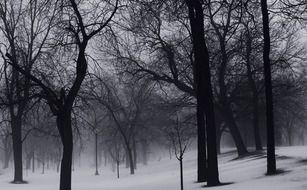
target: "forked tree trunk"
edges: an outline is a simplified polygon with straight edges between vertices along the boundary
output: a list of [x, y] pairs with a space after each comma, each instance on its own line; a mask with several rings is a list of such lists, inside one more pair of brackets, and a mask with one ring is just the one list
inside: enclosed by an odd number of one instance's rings
[[194, 52], [195, 64], [196, 77], [197, 93], [201, 94], [202, 102], [200, 105], [202, 110], [205, 110], [205, 116], [207, 140], [208, 161], [207, 184], [209, 186], [214, 186], [220, 184], [219, 179], [217, 157], [216, 142], [216, 138], [215, 117], [213, 103], [213, 97], [211, 83], [211, 78], [209, 62], [209, 56], [208, 51], [204, 37], [204, 17], [202, 4], [202, 0], [185, 0], [188, 6], [189, 12], [189, 18], [191, 27], [192, 35], [193, 48]]

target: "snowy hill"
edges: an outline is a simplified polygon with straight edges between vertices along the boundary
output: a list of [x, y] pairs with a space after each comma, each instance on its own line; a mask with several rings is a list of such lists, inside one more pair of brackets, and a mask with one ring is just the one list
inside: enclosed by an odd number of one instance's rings
[[[266, 166], [265, 154], [255, 154], [239, 159], [235, 159], [235, 152], [225, 153], [219, 156], [220, 172], [220, 178], [222, 182], [233, 184], [216, 187], [207, 188], [205, 189], [220, 190], [307, 190], [307, 147], [281, 147], [276, 150], [277, 155], [277, 167], [285, 171], [284, 173], [274, 176], [265, 176]], [[73, 173], [73, 190], [179, 190], [179, 164], [176, 159], [162, 158], [161, 160], [150, 162], [148, 166], [143, 166], [139, 165], [135, 175], [132, 176], [128, 174], [128, 170], [123, 167], [121, 169], [121, 178], [117, 179], [115, 173], [108, 168], [102, 168], [99, 176], [94, 176], [94, 169], [76, 169]], [[9, 184], [12, 179], [12, 172], [4, 171], [0, 171], [0, 186], [1, 190], [58, 190], [59, 174], [53, 171], [47, 171], [43, 175], [38, 173], [34, 174], [25, 172], [25, 178], [30, 184]], [[184, 188], [187, 190], [197, 190], [206, 184], [199, 183], [195, 183], [196, 175], [196, 151], [191, 151], [186, 153], [184, 160]]]

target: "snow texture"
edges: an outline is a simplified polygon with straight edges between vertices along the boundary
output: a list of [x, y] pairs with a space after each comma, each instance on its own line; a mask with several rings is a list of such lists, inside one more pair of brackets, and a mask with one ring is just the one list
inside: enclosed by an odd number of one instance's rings
[[[219, 156], [220, 178], [221, 182], [232, 183], [224, 186], [206, 188], [206, 189], [219, 190], [307, 190], [307, 147], [302, 146], [300, 147], [281, 147], [276, 149], [277, 159], [277, 168], [285, 171], [284, 173], [273, 176], [265, 176], [266, 168], [266, 161], [265, 154], [261, 153], [255, 154], [242, 158], [235, 158], [236, 154], [234, 150]], [[139, 165], [135, 175], [129, 175], [129, 170], [121, 166], [121, 175], [120, 179], [116, 179], [116, 173], [112, 172], [109, 168], [100, 168], [100, 176], [94, 176], [94, 169], [90, 168], [78, 168], [73, 172], [72, 187], [73, 190], [179, 190], [179, 164], [177, 160], [166, 157], [155, 161], [152, 161], [146, 166]], [[0, 170], [0, 190], [54, 190], [59, 189], [59, 174], [51, 170], [46, 170], [46, 174], [40, 174], [40, 172], [33, 173], [30, 171], [24, 171], [25, 179], [29, 184], [11, 184], [10, 182], [13, 178], [13, 173], [5, 170]], [[196, 190], [203, 189], [204, 183], [195, 183], [196, 175], [196, 151], [189, 151], [184, 157], [184, 188], [187, 190]]]

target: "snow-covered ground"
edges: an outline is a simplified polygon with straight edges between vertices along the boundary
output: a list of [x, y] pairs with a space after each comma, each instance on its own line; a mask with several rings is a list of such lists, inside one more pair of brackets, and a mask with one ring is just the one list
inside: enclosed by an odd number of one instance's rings
[[[236, 155], [235, 152], [222, 154], [219, 159], [220, 175], [221, 181], [227, 183], [229, 182], [233, 184], [223, 186], [206, 188], [216, 190], [307, 190], [307, 147], [300, 147], [281, 147], [276, 150], [277, 156], [277, 167], [285, 171], [284, 173], [274, 176], [265, 176], [266, 166], [266, 160], [264, 155], [258, 154], [239, 159], [234, 159]], [[157, 161], [152, 161], [146, 166], [139, 165], [135, 175], [129, 175], [128, 170], [121, 167], [121, 178], [117, 179], [115, 174], [107, 168], [101, 168], [99, 176], [94, 176], [94, 169], [76, 169], [73, 173], [73, 178], [72, 182], [73, 190], [179, 190], [179, 168], [178, 161], [174, 159], [171, 160], [167, 157]], [[54, 190], [58, 189], [59, 183], [59, 174], [53, 171], [46, 171], [44, 175], [37, 173], [33, 174], [30, 172], [25, 174], [25, 178], [30, 184], [9, 184], [13, 176], [12, 172], [4, 171], [0, 171], [0, 190]], [[187, 190], [195, 190], [202, 189], [203, 183], [195, 183], [196, 175], [196, 151], [186, 152], [184, 164], [184, 188]]]

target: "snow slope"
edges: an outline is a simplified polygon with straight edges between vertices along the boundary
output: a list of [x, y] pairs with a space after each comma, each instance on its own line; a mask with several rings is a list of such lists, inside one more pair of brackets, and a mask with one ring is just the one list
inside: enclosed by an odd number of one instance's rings
[[[265, 155], [261, 154], [254, 154], [245, 158], [235, 159], [235, 152], [231, 152], [223, 154], [219, 157], [220, 177], [221, 181], [227, 183], [229, 182], [233, 184], [216, 187], [211, 187], [206, 189], [219, 190], [307, 190], [307, 147], [281, 147], [276, 150], [277, 158], [277, 167], [285, 171], [284, 173], [274, 176], [265, 176], [266, 166], [266, 162]], [[129, 175], [128, 170], [121, 167], [121, 178], [117, 179], [115, 174], [108, 168], [102, 168], [99, 176], [94, 176], [94, 169], [78, 169], [73, 172], [73, 190], [179, 190], [179, 165], [177, 160], [174, 159], [164, 158], [158, 161], [151, 161], [148, 166], [143, 166], [139, 165], [135, 175]], [[25, 178], [30, 184], [9, 184], [13, 177], [11, 172], [0, 170], [0, 190], [54, 190], [58, 189], [59, 183], [59, 174], [53, 171], [48, 171], [44, 174], [35, 173], [35, 174], [25, 172]], [[206, 183], [195, 183], [196, 175], [196, 151], [191, 151], [186, 153], [184, 163], [184, 186], [186, 190], [199, 190]]]

